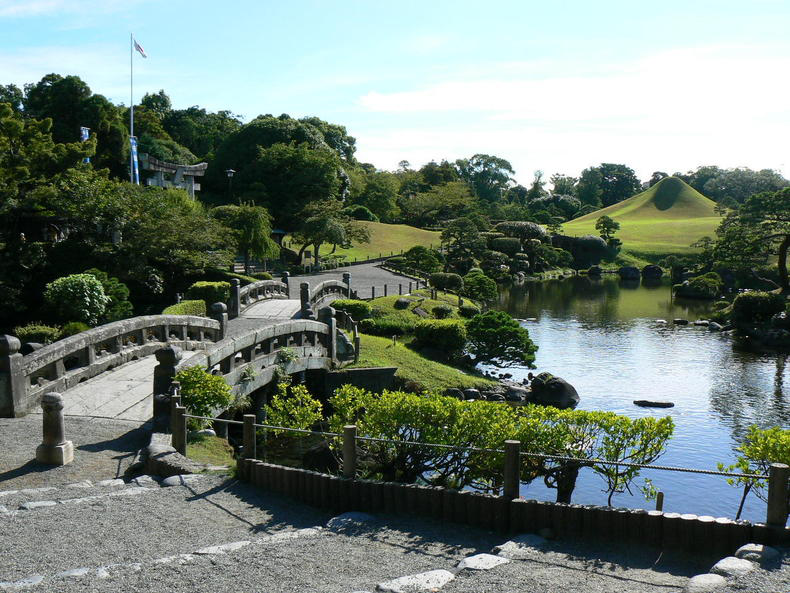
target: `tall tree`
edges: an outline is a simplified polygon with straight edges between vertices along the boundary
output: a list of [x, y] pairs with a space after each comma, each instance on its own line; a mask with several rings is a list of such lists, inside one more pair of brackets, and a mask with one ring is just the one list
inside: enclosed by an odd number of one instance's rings
[[468, 159], [462, 159], [455, 162], [461, 177], [469, 184], [472, 190], [477, 197], [489, 203], [494, 203], [500, 201], [511, 182], [514, 171], [511, 165], [507, 160], [494, 156], [483, 154], [477, 154]]
[[597, 209], [601, 207], [602, 188], [601, 189], [602, 177], [600, 169], [592, 167], [583, 170], [580, 176], [576, 189], [576, 196], [582, 204], [591, 206]]
[[601, 199], [604, 207], [618, 203], [631, 197], [641, 190], [641, 184], [634, 171], [625, 165], [621, 164], [603, 163], [599, 168], [601, 175]]
[[270, 214], [265, 208], [251, 204], [242, 204], [240, 205], [225, 205], [211, 209], [210, 214], [232, 230], [238, 250], [243, 256], [246, 275], [250, 273], [250, 265], [252, 257], [262, 260], [275, 257], [280, 253], [276, 243], [271, 239], [272, 221]]
[[544, 188], [546, 183], [543, 179], [543, 171], [539, 170], [535, 170], [533, 178], [533, 181], [526, 195], [527, 202], [530, 203], [543, 197], [548, 195], [548, 193]]
[[765, 264], [771, 257], [776, 256], [779, 275], [779, 287], [784, 294], [790, 292], [788, 277], [787, 259], [790, 248], [790, 187], [776, 192], [766, 192], [750, 196], [738, 209], [731, 212], [722, 222], [717, 230], [718, 240], [715, 246], [714, 254], [717, 259], [737, 268], [755, 268]]
[[333, 245], [333, 252], [338, 245], [350, 245], [354, 243], [367, 243], [370, 239], [370, 233], [366, 226], [342, 213], [343, 204], [338, 200], [329, 199], [311, 203], [304, 208], [301, 214], [303, 221], [298, 231], [294, 234], [296, 241], [302, 244], [299, 254], [300, 261], [308, 246], [313, 248], [315, 265], [320, 266], [320, 247], [326, 243]]

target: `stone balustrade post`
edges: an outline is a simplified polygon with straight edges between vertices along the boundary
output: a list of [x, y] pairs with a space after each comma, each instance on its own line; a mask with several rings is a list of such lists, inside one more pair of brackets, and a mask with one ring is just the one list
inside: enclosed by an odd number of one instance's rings
[[65, 425], [63, 411], [64, 406], [62, 396], [54, 391], [43, 395], [41, 401], [41, 406], [43, 410], [43, 436], [42, 443], [36, 448], [36, 460], [41, 463], [56, 465], [65, 465], [73, 461], [73, 443], [65, 439]]
[[289, 286], [289, 279], [290, 275], [288, 271], [283, 271], [281, 277], [281, 281], [285, 284], [288, 289]]
[[309, 283], [303, 281], [300, 285], [300, 297], [302, 314], [304, 315], [310, 307], [310, 288]]
[[26, 389], [25, 378], [21, 370], [23, 357], [19, 352], [21, 344], [18, 338], [8, 335], [0, 335], [0, 417], [12, 417], [21, 415], [26, 411], [22, 409]]
[[[227, 334], [229, 316], [227, 307], [224, 303], [218, 302], [211, 305], [211, 311], [210, 318], [217, 321], [220, 325], [218, 340], [217, 341], [224, 339]], [[234, 280], [238, 282], [237, 278], [232, 280]]]
[[236, 319], [240, 314], [241, 309], [240, 288], [240, 281], [236, 277], [230, 280], [231, 288], [231, 293], [230, 300], [227, 307], [227, 311], [229, 319]]
[[159, 364], [154, 368], [153, 387], [153, 394], [157, 395], [170, 393], [171, 385], [176, 373], [176, 367], [180, 362], [182, 355], [182, 349], [177, 346], [172, 345], [161, 348], [155, 352], [155, 356]]
[[351, 274], [347, 272], [344, 272], [342, 276], [343, 282], [346, 286], [346, 296], [347, 298], [351, 298]]
[[519, 471], [520, 441], [516, 440], [505, 440], [504, 480], [503, 497], [507, 500], [512, 500], [518, 498], [519, 494]]
[[767, 525], [784, 529], [788, 518], [788, 483], [790, 480], [790, 466], [780, 463], [771, 463], [769, 470], [767, 515], [766, 522]]
[[356, 475], [357, 462], [356, 447], [356, 441], [357, 429], [356, 425], [345, 425], [343, 435], [343, 477], [353, 479]]

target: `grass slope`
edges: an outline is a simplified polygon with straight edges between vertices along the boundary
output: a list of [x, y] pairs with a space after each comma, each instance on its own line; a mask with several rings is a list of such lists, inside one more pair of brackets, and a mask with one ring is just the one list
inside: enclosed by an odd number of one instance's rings
[[483, 388], [494, 385], [495, 382], [478, 375], [470, 374], [456, 368], [425, 358], [399, 341], [394, 346], [391, 339], [364, 334], [360, 334], [361, 340], [360, 360], [351, 366], [355, 368], [375, 367], [379, 366], [390, 367], [399, 367], [395, 375], [403, 380], [415, 382], [430, 390], [442, 391], [447, 388]]
[[698, 192], [679, 178], [668, 177], [647, 190], [626, 200], [563, 224], [563, 233], [574, 236], [589, 234], [596, 235], [595, 222], [600, 217], [606, 215], [620, 223], [621, 227], [616, 236], [622, 241], [624, 250], [638, 253], [655, 254], [688, 253], [694, 251], [690, 245], [704, 236], [714, 237], [720, 218], [714, 211], [715, 203]]
[[[348, 260], [374, 258], [392, 253], [396, 254], [417, 245], [438, 247], [440, 240], [440, 232], [429, 231], [401, 224], [390, 224], [362, 221], [363, 225], [367, 226], [370, 231], [370, 243], [355, 245], [348, 249], [339, 248], [335, 251], [335, 255], [345, 255]], [[328, 255], [332, 250], [332, 245], [323, 245], [321, 249], [321, 255]], [[295, 244], [291, 247], [298, 250], [298, 246]]]

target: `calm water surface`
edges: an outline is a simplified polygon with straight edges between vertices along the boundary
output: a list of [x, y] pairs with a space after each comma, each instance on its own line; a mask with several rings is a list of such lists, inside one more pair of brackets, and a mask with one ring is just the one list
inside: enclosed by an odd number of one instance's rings
[[[717, 462], [732, 463], [735, 457], [734, 450], [750, 424], [788, 427], [790, 416], [790, 356], [748, 352], [728, 337], [701, 327], [672, 325], [673, 318], [705, 319], [711, 310], [709, 302], [672, 300], [668, 282], [648, 287], [637, 282], [627, 284], [612, 276], [597, 280], [580, 277], [507, 287], [500, 296], [500, 307], [515, 317], [537, 319], [523, 322], [539, 347], [534, 373], [548, 371], [565, 379], [575, 386], [581, 397], [580, 409], [613, 411], [631, 417], [671, 415], [675, 422], [675, 432], [665, 454], [656, 463], [715, 470]], [[725, 478], [672, 472], [647, 471], [643, 473], [665, 494], [665, 511], [734, 517], [742, 491], [726, 484]], [[585, 467], [581, 473], [573, 499], [576, 503], [605, 504], [604, 480]], [[537, 481], [522, 488], [523, 496], [552, 501], [556, 493]], [[766, 504], [750, 494], [744, 512], [744, 518], [764, 521]], [[614, 496], [613, 505], [652, 508], [637, 491]], [[640, 408], [631, 402], [640, 399], [672, 401], [676, 407], [669, 409]], [[526, 375], [527, 369], [509, 369], [518, 381]], [[666, 326], [656, 322], [658, 318], [669, 322]]]

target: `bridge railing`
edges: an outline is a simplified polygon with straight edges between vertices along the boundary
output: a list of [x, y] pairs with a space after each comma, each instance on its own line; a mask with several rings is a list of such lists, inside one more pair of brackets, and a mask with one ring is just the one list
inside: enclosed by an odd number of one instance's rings
[[[311, 320], [288, 320], [221, 340], [177, 365], [174, 372], [200, 365], [211, 371], [221, 374], [232, 388], [234, 395], [242, 395], [253, 391], [269, 383], [279, 366], [289, 373], [321, 368], [328, 369], [337, 361], [337, 342], [335, 320], [331, 319], [329, 324]], [[287, 347], [288, 356], [282, 354]]]
[[81, 382], [127, 362], [153, 354], [165, 345], [172, 344], [188, 350], [200, 349], [221, 338], [221, 327], [218, 321], [198, 316], [154, 315], [136, 317], [107, 324], [55, 342], [24, 356], [19, 353], [20, 341], [12, 336], [0, 336], [0, 417], [21, 416], [37, 407], [43, 394], [51, 391], [62, 392]]
[[274, 280], [262, 280], [242, 287], [238, 279], [231, 279], [231, 296], [228, 305], [228, 314], [230, 319], [238, 317], [244, 310], [258, 302], [271, 299], [287, 299], [289, 294], [289, 288], [287, 282], [287, 276], [283, 276], [286, 281]]
[[325, 300], [329, 298], [350, 298], [352, 293], [351, 290], [351, 275], [344, 272], [342, 281], [332, 279], [323, 281], [311, 289], [309, 283], [303, 281], [300, 285], [300, 293], [301, 309], [303, 317], [309, 317], [309, 312], [314, 310]]

